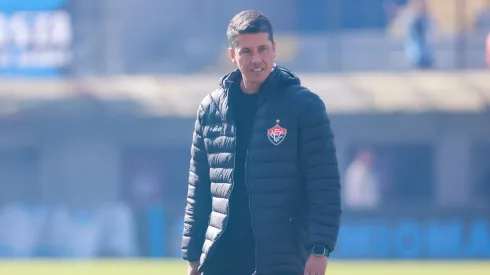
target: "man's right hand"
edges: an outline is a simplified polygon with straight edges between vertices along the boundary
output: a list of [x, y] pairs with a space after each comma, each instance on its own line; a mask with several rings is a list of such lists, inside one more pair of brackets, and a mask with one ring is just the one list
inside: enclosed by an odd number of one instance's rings
[[200, 264], [199, 261], [194, 261], [196, 262], [189, 262], [188, 267], [188, 275], [201, 275], [201, 274], [198, 270]]

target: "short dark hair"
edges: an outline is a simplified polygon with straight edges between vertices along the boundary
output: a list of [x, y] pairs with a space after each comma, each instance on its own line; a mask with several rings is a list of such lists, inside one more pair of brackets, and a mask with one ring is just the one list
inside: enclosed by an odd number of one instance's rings
[[242, 34], [263, 33], [268, 33], [269, 40], [272, 42], [273, 41], [273, 32], [272, 25], [268, 18], [262, 13], [258, 11], [252, 10], [245, 10], [235, 15], [231, 20], [228, 26], [227, 31], [227, 37], [230, 48], [235, 48], [237, 45], [236, 39], [238, 35]]

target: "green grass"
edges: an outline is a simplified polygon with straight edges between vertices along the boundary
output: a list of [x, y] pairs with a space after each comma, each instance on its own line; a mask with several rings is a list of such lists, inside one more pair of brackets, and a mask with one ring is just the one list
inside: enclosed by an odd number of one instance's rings
[[[0, 274], [5, 275], [186, 275], [186, 264], [181, 261], [164, 260], [146, 261], [142, 260], [130, 261], [114, 261], [106, 260], [93, 262], [85, 261], [0, 261]], [[490, 261], [484, 262], [382, 262], [340, 261], [331, 261], [327, 271], [327, 275], [413, 275], [490, 275]]]

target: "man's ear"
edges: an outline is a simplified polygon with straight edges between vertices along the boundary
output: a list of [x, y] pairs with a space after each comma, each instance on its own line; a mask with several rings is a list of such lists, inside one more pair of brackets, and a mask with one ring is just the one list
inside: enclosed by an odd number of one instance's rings
[[274, 41], [273, 40], [272, 44], [274, 56], [275, 58], [276, 52], [276, 42]]
[[231, 60], [233, 64], [237, 64], [236, 58], [235, 49], [230, 47], [228, 50], [229, 55]]

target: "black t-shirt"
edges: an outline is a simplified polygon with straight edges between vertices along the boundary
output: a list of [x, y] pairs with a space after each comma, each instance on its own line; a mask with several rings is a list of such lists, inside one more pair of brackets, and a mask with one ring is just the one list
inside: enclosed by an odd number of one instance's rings
[[253, 130], [254, 119], [258, 108], [257, 94], [244, 94], [239, 85], [236, 85], [232, 91], [234, 93], [231, 97], [231, 102], [236, 128], [236, 150], [235, 159], [234, 182], [234, 188], [230, 199], [231, 219], [234, 226], [235, 222], [240, 223], [240, 221], [234, 219], [238, 218], [244, 222], [245, 219], [250, 221], [250, 214], [248, 193], [248, 189], [245, 181], [246, 177], [245, 176], [246, 156], [248, 151]]
[[233, 85], [230, 89], [229, 103], [235, 120], [236, 132], [236, 148], [234, 178], [234, 185], [229, 202], [229, 216], [225, 232], [218, 242], [215, 253], [211, 256], [210, 268], [215, 272], [221, 271], [242, 269], [246, 272], [251, 271], [250, 274], [254, 273], [255, 259], [255, 240], [252, 227], [250, 214], [248, 190], [245, 180], [245, 167], [246, 157], [253, 131], [254, 120], [258, 107], [258, 103], [257, 94], [245, 94], [238, 83]]

